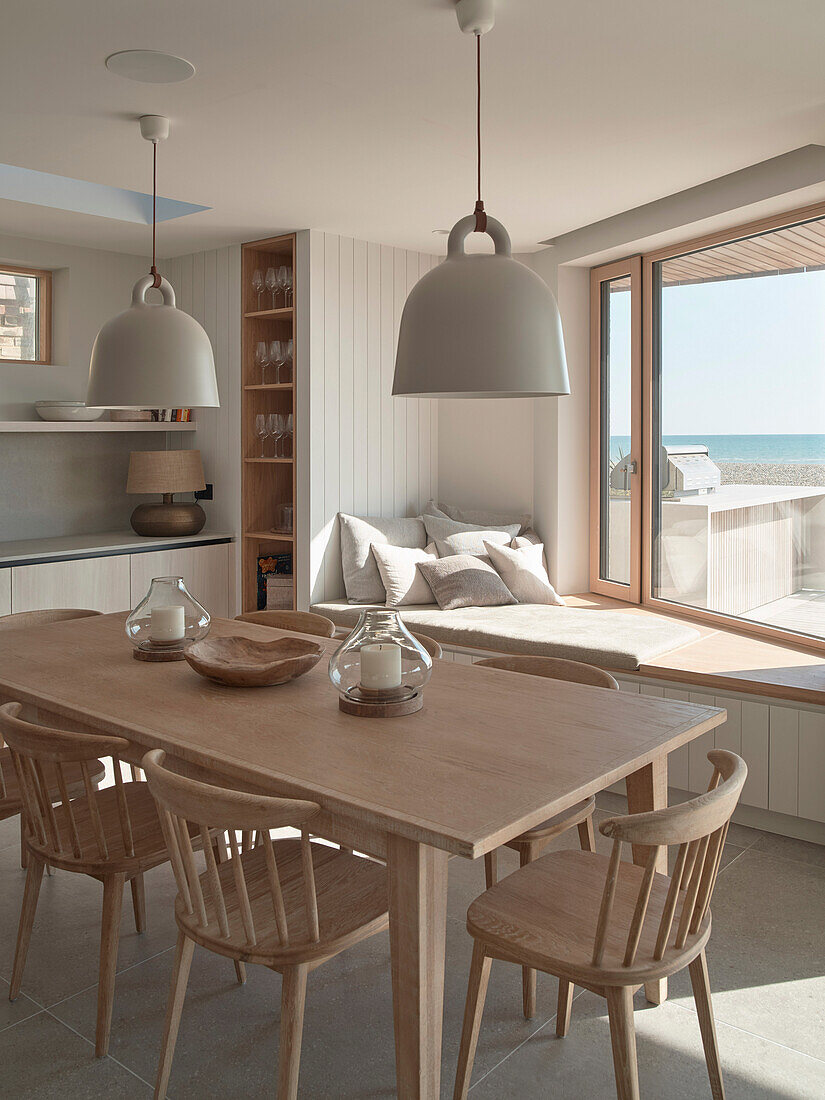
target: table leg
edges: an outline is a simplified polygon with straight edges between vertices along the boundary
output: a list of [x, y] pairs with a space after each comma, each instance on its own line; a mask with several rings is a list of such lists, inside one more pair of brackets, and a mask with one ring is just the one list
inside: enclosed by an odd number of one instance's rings
[[[662, 755], [640, 770], [627, 776], [626, 781], [628, 808], [629, 813], [645, 812], [666, 807], [668, 802], [667, 777], [667, 755]], [[645, 983], [645, 991], [648, 1002], [659, 1005], [667, 999], [667, 978]], [[650, 848], [643, 845], [633, 845], [633, 863], [641, 865], [646, 864]], [[667, 848], [660, 849], [656, 870], [667, 875]]]
[[399, 1100], [438, 1100], [440, 1088], [446, 923], [447, 869], [447, 852], [391, 834], [387, 839], [391, 963], [396, 1054], [397, 1093]]

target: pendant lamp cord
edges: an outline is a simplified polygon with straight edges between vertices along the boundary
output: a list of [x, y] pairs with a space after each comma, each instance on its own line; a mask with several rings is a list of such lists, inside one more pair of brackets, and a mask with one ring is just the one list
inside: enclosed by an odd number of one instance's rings
[[487, 216], [485, 212], [482, 197], [481, 175], [482, 171], [481, 123], [482, 86], [481, 81], [481, 34], [476, 34], [477, 49], [476, 54], [477, 82], [477, 190], [477, 198], [475, 206], [475, 217], [476, 221], [474, 231], [484, 233], [487, 227]]
[[152, 217], [152, 263], [150, 272], [153, 276], [153, 281], [152, 286], [158, 289], [161, 285], [161, 277], [156, 266], [156, 210], [157, 188], [157, 141], [153, 141], [153, 194]]

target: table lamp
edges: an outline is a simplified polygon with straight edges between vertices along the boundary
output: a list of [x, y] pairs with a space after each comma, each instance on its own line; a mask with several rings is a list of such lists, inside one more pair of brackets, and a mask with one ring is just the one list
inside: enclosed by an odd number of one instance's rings
[[172, 493], [203, 490], [205, 486], [200, 450], [177, 450], [172, 451], [141, 451], [131, 452], [126, 491], [130, 494], [161, 493], [164, 501], [137, 505], [131, 517], [131, 525], [136, 533], [143, 536], [182, 536], [198, 534], [207, 519], [199, 503], [174, 502]]

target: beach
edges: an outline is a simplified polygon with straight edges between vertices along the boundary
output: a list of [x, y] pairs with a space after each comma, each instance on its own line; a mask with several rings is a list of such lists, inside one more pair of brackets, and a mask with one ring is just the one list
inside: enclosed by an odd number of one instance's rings
[[803, 486], [807, 487], [822, 486], [825, 494], [825, 463], [761, 463], [721, 462], [718, 465], [722, 475], [722, 484], [746, 484]]

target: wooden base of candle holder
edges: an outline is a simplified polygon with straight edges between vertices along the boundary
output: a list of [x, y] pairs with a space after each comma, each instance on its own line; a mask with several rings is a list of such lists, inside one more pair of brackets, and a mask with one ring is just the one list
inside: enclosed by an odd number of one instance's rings
[[403, 687], [395, 691], [376, 691], [364, 688], [359, 684], [349, 689], [345, 695], [339, 695], [339, 709], [345, 713], [363, 717], [376, 717], [381, 718], [399, 716], [415, 713], [423, 707], [423, 691]]
[[173, 645], [167, 646], [160, 646], [150, 641], [144, 641], [132, 651], [133, 658], [137, 660], [152, 663], [164, 663], [184, 660], [184, 648]]

